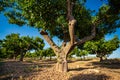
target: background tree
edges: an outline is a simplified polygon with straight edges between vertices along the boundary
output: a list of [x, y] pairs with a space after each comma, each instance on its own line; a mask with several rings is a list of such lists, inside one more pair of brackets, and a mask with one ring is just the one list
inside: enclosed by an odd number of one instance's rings
[[106, 41], [103, 37], [101, 40], [95, 41], [89, 41], [84, 44], [84, 48], [89, 51], [89, 53], [93, 54], [97, 54], [95, 55], [100, 58], [100, 61], [103, 61], [103, 56], [104, 58], [107, 54], [108, 55], [112, 54], [113, 51], [117, 49], [120, 45], [119, 46], [120, 42], [120, 41], [116, 35], [113, 39]]
[[47, 58], [48, 56], [50, 61], [54, 55], [55, 57], [55, 55], [54, 51], [50, 48], [47, 48], [45, 51], [45, 53], [47, 54]]
[[80, 50], [79, 56], [83, 57], [83, 60], [87, 59], [84, 57], [87, 56], [89, 54], [87, 50]]
[[[6, 36], [6, 40], [5, 38], [2, 43], [2, 47], [3, 53], [4, 53], [8, 54], [6, 56], [9, 58], [15, 58], [16, 60], [16, 58], [19, 54], [19, 41], [20, 39], [19, 34], [15, 34], [13, 33], [11, 34]], [[13, 45], [14, 45], [14, 46], [13, 47]]]
[[2, 40], [0, 40], [0, 58], [5, 58], [5, 57], [6, 53], [5, 55], [3, 48], [2, 47]]
[[71, 56], [70, 57], [74, 55], [74, 56], [79, 57], [82, 59], [82, 56], [85, 61], [85, 56], [87, 56], [89, 52], [86, 50], [81, 49], [77, 47], [73, 48], [75, 49], [67, 56]]
[[[44, 38], [50, 45], [57, 57], [57, 61], [56, 70], [63, 72], [66, 72], [68, 69], [67, 65], [67, 61], [66, 59], [68, 54], [73, 50], [75, 46], [83, 44], [85, 42], [94, 38], [96, 33], [96, 29], [97, 29], [97, 33], [99, 33], [99, 35], [97, 35], [97, 38], [103, 37], [105, 33], [112, 32], [115, 30], [118, 24], [116, 22], [119, 18], [117, 14], [113, 16], [112, 14], [108, 14], [112, 11], [108, 5], [100, 8], [99, 11], [96, 16], [91, 15], [91, 11], [85, 8], [84, 4], [86, 0], [21, 0], [23, 1], [17, 0], [9, 0], [11, 1], [5, 0], [1, 0], [0, 3], [2, 3], [0, 7], [2, 11], [3, 9], [5, 13], [5, 14], [8, 18], [9, 22], [13, 24], [17, 24], [21, 26], [25, 24], [29, 24], [28, 25], [39, 29], [40, 30], [40, 34], [43, 35]], [[59, 47], [53, 42], [52, 37], [55, 36], [62, 40], [63, 41], [61, 47]]]
[[12, 34], [5, 36], [7, 37], [3, 40], [2, 45], [2, 49], [4, 52], [5, 54], [6, 52], [7, 57], [10, 58], [15, 58], [15, 60], [17, 56], [20, 55], [20, 61], [23, 61], [24, 55], [25, 57], [26, 52], [33, 50], [36, 50], [37, 49], [36, 46], [41, 47], [38, 49], [43, 49], [44, 45], [44, 43], [42, 39], [40, 37], [39, 40], [36, 40], [36, 38], [34, 39], [35, 38], [31, 38], [28, 36], [24, 36], [20, 37], [19, 34], [16, 34], [12, 33]]

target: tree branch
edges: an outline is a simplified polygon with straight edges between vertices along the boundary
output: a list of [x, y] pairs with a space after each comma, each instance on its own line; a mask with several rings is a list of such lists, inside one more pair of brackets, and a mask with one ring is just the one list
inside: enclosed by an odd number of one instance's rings
[[76, 19], [73, 17], [72, 12], [73, 6], [74, 2], [73, 4], [70, 0], [67, 0], [67, 12], [68, 10], [67, 14], [67, 18], [69, 22], [69, 23], [68, 27], [69, 25], [68, 29], [69, 27], [69, 32], [71, 45], [75, 44], [74, 43], [74, 28], [76, 23]]
[[96, 28], [95, 24], [93, 24], [93, 28], [91, 32], [91, 35], [89, 36], [84, 37], [83, 39], [79, 40], [76, 42], [75, 41], [75, 45], [78, 45], [90, 40], [91, 40], [95, 37], [96, 33]]
[[58, 54], [56, 53], [59, 53], [59, 48], [53, 41], [49, 36], [47, 32], [43, 30], [42, 29], [40, 33], [49, 44], [54, 51], [57, 56]]
[[71, 45], [71, 43], [69, 41], [65, 47], [62, 47], [62, 51], [63, 50], [65, 54], [67, 54], [72, 51], [75, 46], [76, 45]]

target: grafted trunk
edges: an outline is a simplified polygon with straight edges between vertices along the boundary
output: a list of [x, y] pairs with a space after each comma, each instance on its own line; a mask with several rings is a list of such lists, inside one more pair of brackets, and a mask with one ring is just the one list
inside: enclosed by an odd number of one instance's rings
[[103, 60], [103, 57], [100, 57], [100, 62], [104, 61]]
[[23, 61], [23, 59], [26, 53], [22, 53], [21, 52], [19, 61]]
[[22, 52], [20, 55], [20, 57], [19, 61], [23, 61], [24, 56]]
[[62, 54], [58, 56], [57, 59], [56, 70], [60, 72], [67, 72], [68, 70], [68, 65], [66, 56], [68, 56], [62, 52], [63, 53], [59, 53]]
[[13, 59], [16, 60], [16, 56], [17, 57], [14, 53]]
[[41, 61], [43, 57], [41, 56], [39, 58]]
[[50, 54], [49, 58], [50, 62], [52, 60], [52, 56]]

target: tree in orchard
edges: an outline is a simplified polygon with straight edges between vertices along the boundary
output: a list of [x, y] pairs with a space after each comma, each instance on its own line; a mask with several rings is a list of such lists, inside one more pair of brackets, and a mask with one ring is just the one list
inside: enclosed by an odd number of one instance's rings
[[27, 52], [33, 50], [37, 50], [39, 46], [39, 50], [42, 50], [44, 46], [44, 43], [42, 39], [37, 37], [33, 38], [32, 38], [28, 36], [23, 36], [20, 38], [19, 47], [20, 51], [19, 49], [20, 55], [20, 61], [23, 61], [23, 59]]
[[2, 45], [2, 49], [3, 53], [6, 53], [6, 55], [8, 58], [12, 58], [16, 59], [16, 58], [19, 54], [19, 38], [20, 40], [19, 34], [15, 34], [13, 33], [9, 35], [7, 35], [5, 39], [3, 39]]
[[87, 50], [80, 50], [79, 56], [83, 57], [83, 61], [84, 60], [86, 59], [85, 55], [86, 56], [89, 54]]
[[[38, 42], [38, 43], [34, 43], [35, 45], [34, 47], [35, 47], [35, 54], [34, 55], [39, 56], [40, 60], [42, 59], [43, 55], [44, 55], [42, 51], [43, 51], [43, 48], [45, 44], [43, 44], [44, 43], [43, 40], [38, 37], [35, 38], [35, 42]], [[42, 44], [41, 44], [42, 43]]]
[[51, 60], [53, 55], [54, 57], [55, 55], [54, 51], [50, 48], [46, 48], [48, 49], [45, 49], [45, 52], [47, 56], [48, 58], [49, 56], [49, 60]]
[[107, 41], [103, 38], [97, 41], [89, 41], [84, 44], [84, 48], [90, 52], [88, 53], [95, 54], [96, 54], [96, 56], [100, 58], [100, 61], [103, 61], [103, 56], [104, 58], [107, 54], [108, 55], [112, 54], [113, 51], [120, 47], [120, 41], [116, 35], [113, 39]]
[[[101, 7], [99, 11], [96, 16], [92, 16], [91, 11], [87, 9], [86, 8], [84, 5], [86, 0], [9, 0], [11, 1], [5, 0], [1, 0], [0, 3], [1, 3], [0, 10], [5, 13], [5, 16], [7, 16], [10, 23], [15, 24], [22, 26], [22, 25], [26, 24], [32, 27], [38, 28], [39, 31], [40, 29], [40, 33], [49, 44], [50, 46], [53, 50], [57, 57], [56, 71], [57, 70], [61, 72], [67, 72], [68, 70], [67, 57], [69, 53], [73, 50], [75, 46], [80, 45], [87, 41], [91, 40], [96, 36], [99, 38], [105, 34], [109, 32], [111, 32], [117, 28], [115, 27], [119, 27], [120, 26], [115, 26], [116, 24], [116, 22], [114, 21], [118, 20], [118, 16], [117, 14], [113, 16], [112, 14], [108, 14], [113, 10], [109, 10], [111, 9], [111, 6], [106, 5], [106, 6]], [[62, 44], [60, 47], [56, 45], [52, 39], [55, 36], [62, 40]], [[99, 34], [101, 35], [97, 35], [95, 33]], [[97, 28], [97, 32], [96, 31]]]
[[2, 40], [0, 40], [0, 58], [5, 58], [5, 57], [6, 53], [5, 55], [3, 48], [2, 47]]
[[4, 53], [6, 53], [6, 55], [10, 58], [14, 58], [15, 60], [17, 56], [20, 55], [20, 59], [18, 60], [23, 61], [23, 59], [26, 53], [27, 52], [31, 50], [36, 50], [36, 45], [38, 47], [39, 45], [39, 49], [43, 49], [44, 45], [44, 43], [42, 39], [40, 38], [36, 38], [34, 39], [28, 36], [24, 36], [20, 37], [19, 34], [12, 33], [12, 34], [6, 36], [6, 37], [2, 42], [2, 51], [3, 49]]
[[82, 60], [82, 56], [83, 57], [85, 61], [85, 56], [87, 56], [89, 52], [88, 51], [81, 48], [81, 49], [77, 47], [75, 47], [73, 51], [72, 49], [72, 51], [68, 56], [68, 57], [72, 57], [73, 55], [77, 57], [80, 57]]

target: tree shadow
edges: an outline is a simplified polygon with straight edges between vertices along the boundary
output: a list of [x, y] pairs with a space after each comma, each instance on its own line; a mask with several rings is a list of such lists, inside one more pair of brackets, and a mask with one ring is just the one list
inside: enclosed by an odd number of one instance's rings
[[75, 69], [70, 69], [67, 71], [83, 71], [81, 70], [90, 69], [88, 68], [73, 68]]
[[40, 64], [53, 64], [57, 63], [57, 60], [44, 60], [40, 61], [43, 63]]
[[67, 80], [105, 80], [110, 79], [110, 76], [108, 76], [104, 74], [79, 74], [77, 75], [72, 77]]
[[13, 79], [18, 80], [20, 77], [25, 78], [23, 77], [28, 77], [34, 74], [34, 76], [36, 72], [38, 72], [42, 71], [42, 68], [46, 68], [51, 67], [54, 65], [47, 64], [43, 64], [31, 62], [28, 62], [24, 61], [26, 62], [12, 61], [7, 61], [3, 63], [0, 67], [0, 80], [15, 80]]
[[82, 59], [70, 60], [70, 59], [66, 61], [69, 63], [77, 62], [81, 61], [85, 62], [83, 61], [87, 61], [94, 60], [92, 58], [90, 59]]
[[96, 67], [105, 67], [111, 69], [120, 69], [120, 60], [116, 59], [108, 59], [110, 60], [105, 60], [101, 62], [92, 62], [92, 64]]

